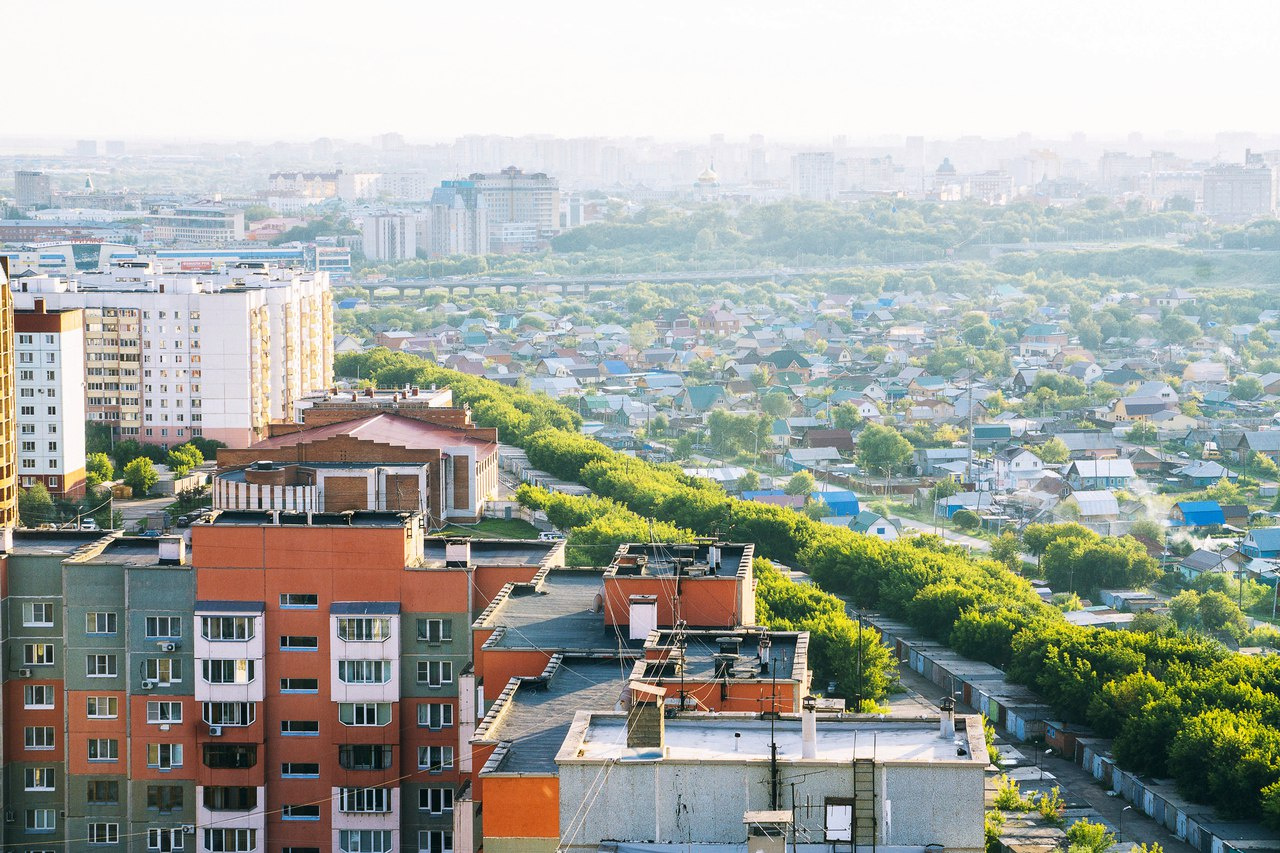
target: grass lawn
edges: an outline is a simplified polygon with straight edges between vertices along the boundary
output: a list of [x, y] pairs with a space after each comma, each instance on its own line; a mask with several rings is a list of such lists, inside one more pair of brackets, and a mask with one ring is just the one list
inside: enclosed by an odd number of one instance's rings
[[435, 535], [468, 535], [476, 537], [518, 539], [537, 539], [540, 531], [532, 525], [520, 519], [509, 519], [487, 518], [474, 525], [450, 525]]

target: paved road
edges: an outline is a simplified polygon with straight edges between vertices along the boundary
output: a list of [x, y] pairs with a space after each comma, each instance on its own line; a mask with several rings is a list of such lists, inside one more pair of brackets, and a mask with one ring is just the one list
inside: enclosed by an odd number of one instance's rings
[[123, 515], [125, 530], [131, 529], [138, 520], [145, 518], [148, 513], [161, 510], [174, 502], [174, 498], [170, 496], [151, 498], [142, 500], [114, 501], [114, 509]]
[[[940, 535], [950, 544], [964, 545], [975, 551], [989, 552], [992, 544], [987, 540], [956, 532], [939, 524], [936, 531]], [[894, 516], [904, 527], [916, 531], [927, 533], [935, 533], [934, 525], [899, 516]], [[1035, 565], [1037, 561], [1033, 555], [1022, 552], [1021, 557], [1023, 562]]]

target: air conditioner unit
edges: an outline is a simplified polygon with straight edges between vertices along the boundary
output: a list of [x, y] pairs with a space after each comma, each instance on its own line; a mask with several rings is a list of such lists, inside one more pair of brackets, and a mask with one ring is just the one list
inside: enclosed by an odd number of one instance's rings
[[156, 688], [156, 681], [149, 679], [143, 679], [141, 682], [141, 690], [150, 690]]
[[32, 675], [32, 670], [28, 668], [22, 668], [18, 670], [18, 676], [21, 678], [30, 678]]
[[160, 725], [159, 728], [160, 731], [165, 732], [169, 731], [171, 727], [170, 724], [165, 723]]
[[222, 726], [211, 725], [209, 728], [209, 735], [212, 737], [218, 737], [222, 735]]
[[181, 825], [181, 830], [183, 834], [188, 835], [195, 835], [195, 826], [191, 824]]
[[158, 644], [161, 650], [165, 652], [173, 652], [177, 650], [178, 645], [174, 642], [162, 642]]

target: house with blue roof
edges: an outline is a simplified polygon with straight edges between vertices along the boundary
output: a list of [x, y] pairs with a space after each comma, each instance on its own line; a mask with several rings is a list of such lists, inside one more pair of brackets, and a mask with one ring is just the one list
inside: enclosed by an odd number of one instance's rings
[[1248, 531], [1240, 546], [1241, 553], [1248, 557], [1255, 559], [1274, 559], [1280, 556], [1280, 527], [1269, 527], [1265, 528], [1258, 528]]
[[1211, 527], [1225, 524], [1225, 517], [1220, 504], [1216, 501], [1181, 501], [1174, 504], [1171, 509], [1169, 522], [1172, 527]]
[[812, 500], [825, 502], [832, 510], [835, 515], [844, 516], [857, 516], [861, 510], [858, 498], [854, 492], [843, 489], [831, 489], [824, 491], [816, 491], [811, 494]]

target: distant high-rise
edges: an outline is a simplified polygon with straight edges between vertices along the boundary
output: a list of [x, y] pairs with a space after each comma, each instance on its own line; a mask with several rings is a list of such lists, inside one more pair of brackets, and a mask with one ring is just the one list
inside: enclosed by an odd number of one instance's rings
[[75, 146], [75, 152], [78, 157], [96, 157], [98, 154], [98, 142], [95, 140], [77, 140]]
[[792, 156], [792, 193], [800, 198], [809, 200], [828, 201], [834, 199], [835, 185], [834, 173], [835, 165], [833, 152], [803, 152]]
[[50, 176], [38, 171], [17, 170], [15, 174], [15, 201], [18, 207], [25, 209], [50, 207], [52, 203], [52, 189]]
[[[497, 230], [493, 226], [519, 223], [530, 225], [539, 242], [548, 240], [559, 232], [560, 193], [558, 180], [543, 173], [526, 173], [512, 165], [498, 173], [474, 173], [467, 180], [484, 201], [492, 236]], [[446, 187], [460, 182], [445, 182]]]
[[1260, 216], [1270, 216], [1275, 212], [1277, 203], [1277, 170], [1270, 166], [1255, 163], [1217, 165], [1205, 171], [1203, 181], [1203, 210], [1206, 215], [1225, 221], [1241, 221]]
[[473, 182], [446, 181], [432, 194], [427, 251], [433, 256], [486, 254], [490, 249], [490, 238], [488, 212], [485, 197], [473, 186], [465, 186]]
[[395, 261], [417, 258], [417, 232], [418, 218], [411, 214], [385, 212], [370, 214], [362, 217], [360, 221], [363, 238], [363, 250], [367, 260], [388, 260]]

